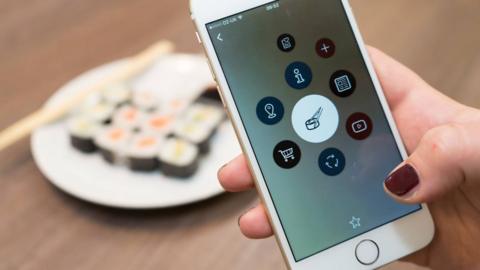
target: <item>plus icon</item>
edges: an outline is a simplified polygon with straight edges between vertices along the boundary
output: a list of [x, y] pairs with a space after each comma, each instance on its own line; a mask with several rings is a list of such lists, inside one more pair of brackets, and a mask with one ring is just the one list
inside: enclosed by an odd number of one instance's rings
[[317, 41], [316, 46], [316, 50], [318, 55], [323, 58], [328, 58], [332, 57], [335, 53], [335, 45], [333, 41], [327, 38], [324, 38]]
[[324, 43], [323, 43], [321, 47], [321, 51], [325, 52], [323, 53], [328, 53], [330, 48], [330, 46], [329, 46]]

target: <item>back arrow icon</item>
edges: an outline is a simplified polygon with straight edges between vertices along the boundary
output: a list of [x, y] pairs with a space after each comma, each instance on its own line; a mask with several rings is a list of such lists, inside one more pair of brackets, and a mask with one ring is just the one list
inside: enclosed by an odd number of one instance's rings
[[220, 32], [217, 36], [217, 39], [222, 42], [224, 41], [222, 37], [221, 38], [221, 34]]

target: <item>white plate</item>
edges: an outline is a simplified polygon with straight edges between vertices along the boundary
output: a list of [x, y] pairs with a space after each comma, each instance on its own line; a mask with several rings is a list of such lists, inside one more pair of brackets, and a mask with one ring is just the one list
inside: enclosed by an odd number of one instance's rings
[[[34, 159], [41, 171], [50, 182], [62, 190], [76, 197], [90, 202], [112, 207], [135, 209], [145, 209], [171, 207], [195, 202], [215, 196], [224, 191], [217, 181], [217, 170], [222, 164], [235, 156], [240, 150], [233, 129], [229, 123], [224, 123], [213, 140], [211, 153], [202, 158], [200, 167], [196, 174], [188, 179], [177, 179], [164, 176], [161, 172], [147, 173], [132, 172], [126, 167], [108, 165], [99, 154], [87, 155], [81, 153], [72, 148], [69, 143], [69, 136], [63, 120], [35, 130], [32, 136], [31, 145]], [[200, 56], [186, 55], [171, 55], [162, 58], [148, 71], [132, 83], [135, 89], [147, 89], [161, 92], [162, 98], [183, 97], [187, 98], [197, 95], [207, 86], [213, 84], [208, 67], [204, 58]], [[93, 69], [78, 77], [63, 87], [47, 102], [46, 106], [53, 106], [63, 98], [83, 89], [126, 63], [122, 60]]]

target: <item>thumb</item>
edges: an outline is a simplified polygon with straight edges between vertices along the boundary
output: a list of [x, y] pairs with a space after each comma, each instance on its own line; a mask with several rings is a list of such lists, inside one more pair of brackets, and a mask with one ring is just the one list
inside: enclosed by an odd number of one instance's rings
[[480, 140], [476, 139], [476, 134], [474, 130], [469, 130], [468, 126], [456, 124], [450, 124], [432, 129], [426, 133], [420, 142], [417, 148], [408, 159], [397, 168], [385, 181], [384, 185], [387, 193], [399, 201], [405, 203], [423, 203], [433, 201], [458, 187], [463, 184], [473, 184], [474, 178], [468, 176], [479, 175], [473, 171], [478, 170], [478, 163], [480, 160]]

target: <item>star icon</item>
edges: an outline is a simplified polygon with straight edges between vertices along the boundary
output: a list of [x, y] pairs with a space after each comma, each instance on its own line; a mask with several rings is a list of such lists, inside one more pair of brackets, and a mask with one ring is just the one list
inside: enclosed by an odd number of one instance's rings
[[357, 229], [357, 228], [361, 227], [361, 222], [360, 224], [361, 219], [356, 217], [352, 216], [352, 220], [348, 223], [352, 226], [353, 229]]

